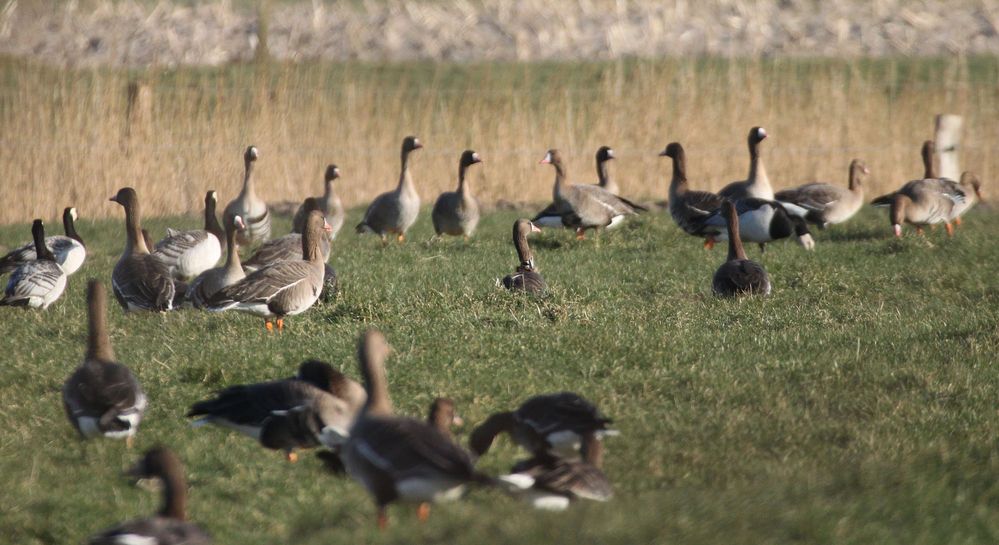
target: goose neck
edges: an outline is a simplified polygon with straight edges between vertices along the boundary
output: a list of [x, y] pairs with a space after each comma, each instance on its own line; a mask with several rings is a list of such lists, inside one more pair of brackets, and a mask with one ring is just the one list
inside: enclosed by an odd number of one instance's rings
[[114, 356], [107, 329], [107, 320], [106, 297], [103, 287], [97, 281], [92, 281], [88, 288], [88, 339], [86, 359], [110, 362], [114, 360]]
[[73, 218], [71, 213], [67, 212], [64, 216], [63, 220], [64, 230], [65, 235], [70, 238], [77, 241], [82, 245], [84, 244], [83, 240], [79, 235], [75, 228], [75, 222]]
[[160, 513], [161, 516], [182, 521], [186, 519], [186, 482], [179, 468], [168, 467], [161, 476], [164, 486], [164, 501]]
[[728, 257], [728, 261], [737, 260], [745, 260], [747, 258], [740, 235], [738, 216], [736, 211], [732, 209], [732, 213], [726, 218], [727, 224], [729, 242]]
[[150, 253], [150, 249], [147, 245], [143, 236], [141, 225], [141, 215], [137, 203], [131, 203], [125, 206], [125, 216], [127, 240], [126, 253], [146, 254]]

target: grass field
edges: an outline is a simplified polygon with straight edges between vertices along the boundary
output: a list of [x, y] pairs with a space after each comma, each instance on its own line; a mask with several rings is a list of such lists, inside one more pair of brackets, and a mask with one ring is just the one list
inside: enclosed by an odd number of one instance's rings
[[[114, 306], [109, 321], [117, 358], [133, 368], [152, 400], [134, 450], [111, 440], [80, 444], [61, 410], [60, 385], [82, 358], [86, 334], [84, 292], [87, 277], [107, 279], [123, 244], [122, 219], [79, 222], [91, 254], [61, 300], [46, 312], [2, 311], [0, 410], [0, 543], [74, 543], [118, 521], [152, 513], [160, 496], [129, 485], [119, 473], [149, 446], [163, 442], [176, 450], [188, 466], [191, 516], [223, 543], [700, 543], [995, 543], [999, 538], [999, 456], [996, 449], [999, 333], [999, 249], [993, 239], [999, 216], [980, 205], [952, 241], [941, 231], [894, 240], [882, 211], [866, 210], [853, 222], [818, 233], [814, 254], [792, 244], [775, 244], [762, 259], [776, 287], [769, 299], [721, 300], [710, 295], [710, 277], [725, 255], [678, 231], [663, 211], [652, 212], [597, 241], [575, 242], [569, 233], [543, 233], [533, 244], [552, 293], [540, 299], [511, 295], [493, 284], [517, 264], [508, 236], [514, 211], [487, 216], [474, 242], [424, 243], [431, 233], [426, 209], [407, 244], [382, 249], [376, 239], [343, 231], [331, 261], [342, 277], [339, 300], [289, 320], [285, 334], [269, 336], [252, 316], [190, 312], [124, 315]], [[425, 526], [410, 508], [394, 507], [389, 531], [377, 533], [372, 503], [358, 484], [325, 474], [308, 452], [294, 465], [242, 436], [214, 428], [190, 429], [183, 415], [191, 403], [226, 385], [286, 376], [305, 358], [323, 358], [358, 377], [354, 355], [358, 332], [372, 326], [383, 329], [395, 350], [388, 363], [391, 392], [399, 412], [422, 416], [435, 395], [453, 396], [466, 423], [460, 438], [492, 412], [513, 407], [531, 394], [567, 389], [582, 393], [615, 418], [622, 435], [607, 442], [606, 471], [615, 483], [617, 496], [608, 504], [581, 504], [560, 515], [534, 512], [495, 491], [473, 491], [460, 503], [438, 506]], [[489, 472], [503, 471], [522, 455], [505, 438], [480, 463]], [[169, 226], [196, 226], [194, 216], [148, 219], [155, 237]], [[28, 225], [0, 227], [0, 244], [10, 246], [27, 238]]]

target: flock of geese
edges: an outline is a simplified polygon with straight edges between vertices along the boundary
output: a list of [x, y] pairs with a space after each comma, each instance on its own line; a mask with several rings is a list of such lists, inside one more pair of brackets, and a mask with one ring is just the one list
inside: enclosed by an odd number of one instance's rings
[[[468, 486], [497, 486], [542, 508], [563, 509], [574, 499], [608, 500], [613, 490], [602, 468], [602, 438], [614, 431], [594, 404], [570, 392], [532, 397], [516, 410], [493, 415], [471, 433], [468, 450], [454, 441], [450, 429], [456, 418], [452, 400], [436, 399], [426, 420], [394, 416], [383, 368], [390, 349], [382, 334], [370, 329], [361, 335], [358, 351], [363, 387], [323, 361], [302, 362], [296, 377], [228, 388], [189, 409], [195, 425], [213, 424], [239, 431], [294, 460], [296, 449], [322, 447], [321, 457], [332, 472], [345, 472], [367, 489], [377, 504], [379, 527], [387, 525], [386, 505], [398, 500], [417, 502], [421, 521], [429, 515], [429, 502], [456, 499]], [[123, 187], [112, 198], [125, 212], [125, 248], [111, 275], [112, 292], [124, 311], [172, 311], [187, 306], [214, 312], [236, 310], [262, 317], [268, 331], [283, 330], [285, 318], [307, 311], [323, 294], [337, 291], [336, 273], [327, 263], [333, 242], [345, 222], [345, 209], [334, 188], [341, 171], [333, 164], [326, 169], [324, 195], [307, 198], [293, 216], [293, 233], [271, 240], [271, 217], [267, 204], [256, 195], [253, 171], [260, 153], [251, 145], [245, 152], [243, 189], [217, 219], [218, 194], [206, 192], [204, 229], [171, 230], [155, 245], [142, 227], [140, 201], [134, 188]], [[847, 187], [817, 182], [774, 193], [759, 149], [767, 134], [763, 127], [753, 127], [748, 134], [749, 175], [715, 193], [693, 189], [688, 179], [684, 147], [673, 141], [659, 154], [673, 161], [667, 208], [681, 230], [703, 240], [706, 248], [727, 240], [729, 255], [713, 275], [712, 290], [721, 296], [770, 294], [771, 284], [765, 268], [748, 259], [742, 242], [766, 243], [794, 236], [806, 250], [815, 248], [809, 226], [823, 227], [848, 221], [864, 205], [863, 179], [870, 171], [859, 158], [850, 163]], [[86, 356], [62, 388], [66, 414], [81, 437], [123, 438], [132, 444], [148, 400], [131, 370], [115, 361], [107, 330], [105, 289], [100, 281], [90, 280], [87, 291], [89, 333]], [[513, 241], [520, 263], [501, 283], [508, 290], [537, 294], [547, 291], [527, 239], [543, 227], [569, 228], [582, 240], [587, 230], [611, 229], [646, 209], [620, 196], [609, 169], [615, 152], [605, 145], [596, 152], [597, 184], [569, 184], [564, 161], [557, 149], [548, 150], [540, 162], [554, 167], [553, 202], [532, 219], [518, 219], [513, 226]], [[0, 274], [11, 273], [0, 305], [46, 309], [61, 296], [69, 276], [82, 267], [88, 250], [76, 229], [77, 209], [66, 208], [62, 217], [66, 236], [46, 236], [41, 219], [32, 222], [32, 241], [0, 258]], [[924, 226], [944, 223], [948, 234], [981, 196], [979, 179], [967, 171], [958, 182], [935, 175], [932, 140], [923, 144], [924, 175], [871, 202], [888, 209], [894, 236], [902, 236], [902, 224], [913, 224], [921, 235]], [[149, 451], [131, 472], [132, 476], [160, 478], [164, 484], [164, 506], [156, 516], [127, 523], [94, 537], [92, 543], [209, 543], [208, 534], [185, 520], [185, 486], [182, 464], [169, 449], [158, 447]], [[422, 206], [410, 171], [411, 155], [424, 145], [411, 135], [402, 141], [399, 184], [372, 200], [356, 230], [403, 242]], [[457, 190], [441, 194], [431, 210], [435, 236], [473, 237], [481, 209], [466, 178], [467, 169], [483, 161], [477, 152], [468, 149], [460, 155]], [[495, 477], [480, 473], [474, 465], [503, 431], [530, 454], [507, 475]], [[240, 257], [239, 246], [255, 248], [245, 260]]]

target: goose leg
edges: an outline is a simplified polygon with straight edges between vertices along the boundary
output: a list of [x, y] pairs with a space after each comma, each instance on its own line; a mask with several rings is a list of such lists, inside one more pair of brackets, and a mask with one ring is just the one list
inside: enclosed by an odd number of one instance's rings
[[709, 236], [705, 238], [705, 240], [703, 246], [705, 250], [712, 250], [716, 242], [713, 236]]
[[274, 326], [272, 322], [269, 320], [265, 320], [265, 327], [268, 332], [269, 333], [273, 333]]
[[134, 436], [130, 435], [128, 436], [127, 436], [125, 441], [126, 447], [127, 449], [131, 449], [133, 447], [134, 443]]
[[758, 244], [761, 251], [761, 253], [765, 254], [766, 252], [766, 244], [764, 243], [760, 243]]
[[283, 331], [284, 321], [283, 323], [283, 318], [277, 318], [276, 323], [278, 332], [282, 332]]
[[297, 453], [290, 449], [288, 449], [285, 454], [285, 456], [286, 460], [290, 463], [295, 463], [298, 459]]
[[430, 503], [424, 502], [420, 503], [417, 509], [417, 515], [418, 519], [422, 522], [426, 522], [428, 520], [430, 513]]
[[961, 216], [954, 219], [954, 226], [956, 227], [961, 226], [962, 222]]
[[377, 512], [377, 525], [380, 530], [385, 530], [388, 525], [388, 519], [386, 511], [386, 507], [383, 505], [379, 505]]
[[399, 233], [397, 236], [397, 241], [400, 243], [404, 243], [405, 241], [405, 234], [403, 233]]
[[949, 222], [947, 222], [946, 224], [945, 222], [945, 227], [948, 237], [952, 237], [954, 234], [954, 229], [953, 225]]
[[584, 240], [585, 238], [585, 233], [583, 228], [577, 228], [576, 231], [576, 240]]

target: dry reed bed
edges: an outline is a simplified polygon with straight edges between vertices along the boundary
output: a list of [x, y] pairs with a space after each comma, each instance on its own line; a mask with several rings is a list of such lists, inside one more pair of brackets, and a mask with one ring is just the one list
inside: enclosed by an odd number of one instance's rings
[[886, 190], [921, 173], [917, 147], [931, 134], [934, 112], [960, 113], [965, 119], [962, 167], [978, 171], [991, 188], [999, 139], [995, 123], [999, 109], [996, 61], [985, 60], [969, 68], [967, 62], [916, 63], [908, 68], [895, 63], [666, 61], [568, 65], [372, 66], [314, 64], [242, 66], [227, 69], [145, 74], [151, 94], [150, 109], [126, 137], [127, 88], [130, 76], [124, 72], [51, 70], [19, 62], [0, 63], [0, 201], [17, 205], [0, 207], [0, 223], [22, 222], [38, 216], [54, 219], [63, 206], [75, 204], [86, 218], [120, 217], [120, 210], [106, 201], [119, 186], [134, 185], [140, 192], [146, 213], [156, 215], [197, 211], [205, 189], [216, 188], [226, 202], [238, 192], [242, 176], [241, 150], [250, 143], [259, 146], [259, 190], [268, 201], [296, 200], [319, 192], [324, 165], [335, 161], [344, 173], [340, 188], [347, 205], [360, 205], [397, 183], [400, 138], [414, 132], [427, 143], [412, 167], [424, 203], [455, 184], [458, 155], [466, 146], [479, 150], [486, 162], [471, 175], [474, 187], [483, 201], [542, 201], [550, 197], [554, 172], [536, 163], [549, 146], [565, 150], [572, 180], [593, 182], [593, 152], [604, 143], [618, 150], [615, 173], [627, 195], [646, 200], [665, 199], [671, 165], [656, 153], [672, 139], [686, 145], [692, 184], [713, 190], [747, 173], [745, 136], [751, 125], [764, 125], [771, 135], [763, 148], [771, 177], [778, 188], [815, 179], [845, 183], [847, 163], [854, 157], [866, 158], [872, 170], [870, 193]]

